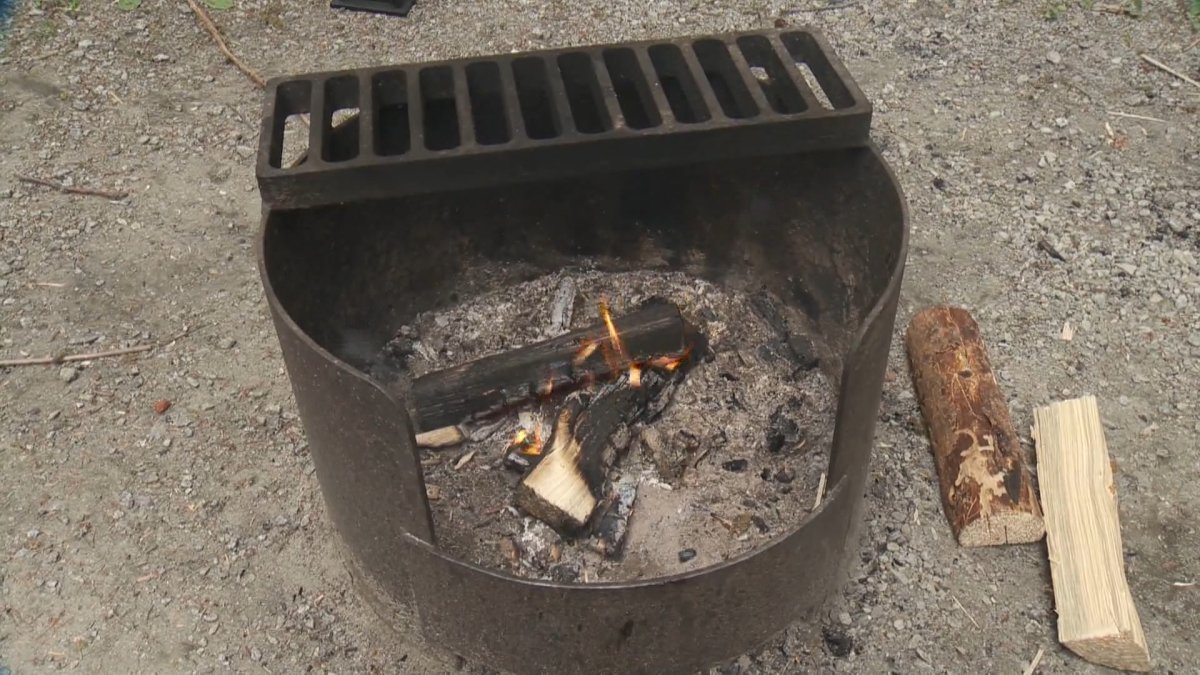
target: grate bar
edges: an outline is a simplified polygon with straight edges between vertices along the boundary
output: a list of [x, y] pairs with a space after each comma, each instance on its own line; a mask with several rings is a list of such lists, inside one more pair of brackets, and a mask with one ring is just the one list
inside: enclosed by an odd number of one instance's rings
[[508, 60], [498, 62], [505, 111], [513, 141], [523, 141], [529, 138], [523, 115], [513, 72], [513, 62]]
[[473, 145], [476, 141], [475, 128], [471, 113], [472, 103], [468, 90], [468, 82], [464, 64], [458, 63], [451, 70], [453, 79], [454, 97], [456, 105], [457, 121], [459, 129], [459, 143], [463, 146]]
[[628, 123], [618, 103], [616, 90], [607, 66], [600, 51], [590, 52], [590, 65], [598, 80], [601, 97], [611, 124], [611, 129], [628, 129]]
[[772, 35], [768, 38], [776, 56], [780, 59], [786, 72], [799, 92], [808, 110], [821, 110], [823, 106], [808, 84], [806, 79], [797, 67], [795, 59], [776, 35]]
[[675, 117], [669, 103], [647, 49], [643, 47], [639, 47], [632, 50], [635, 55], [640, 69], [649, 89], [653, 103], [658, 112], [663, 124], [670, 124], [676, 122]]

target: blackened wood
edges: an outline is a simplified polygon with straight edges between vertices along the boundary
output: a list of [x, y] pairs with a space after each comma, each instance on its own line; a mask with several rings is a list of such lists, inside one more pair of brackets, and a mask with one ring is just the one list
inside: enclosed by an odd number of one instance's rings
[[606, 501], [602, 513], [598, 518], [590, 544], [594, 550], [608, 558], [620, 558], [623, 553], [628, 524], [637, 496], [639, 481], [635, 476], [625, 475], [617, 482], [611, 495]]
[[[455, 425], [475, 417], [494, 413], [564, 387], [571, 388], [592, 380], [606, 379], [627, 368], [633, 362], [648, 361], [656, 357], [679, 355], [687, 350], [687, 327], [676, 305], [656, 303], [614, 320], [624, 350], [622, 354], [612, 347], [612, 339], [603, 323], [544, 341], [428, 374], [414, 380], [409, 398], [413, 425], [420, 431]], [[577, 358], [586, 344], [598, 345], [581, 361]]]
[[617, 459], [617, 449], [609, 442], [617, 432], [643, 419], [648, 403], [660, 394], [669, 380], [681, 374], [676, 372], [667, 377], [655, 371], [642, 372], [640, 386], [632, 387], [627, 374], [600, 387], [595, 393], [580, 391], [567, 397], [556, 418], [552, 434], [543, 457], [518, 487], [516, 501], [519, 508], [565, 534], [575, 533], [585, 528], [603, 497], [607, 473]]
[[944, 507], [955, 535], [961, 545], [970, 546], [1033, 542], [1044, 536], [1043, 518], [1023, 449], [984, 347], [978, 325], [965, 309], [937, 305], [915, 315], [907, 330], [907, 348], [918, 398], [925, 417], [937, 467]]

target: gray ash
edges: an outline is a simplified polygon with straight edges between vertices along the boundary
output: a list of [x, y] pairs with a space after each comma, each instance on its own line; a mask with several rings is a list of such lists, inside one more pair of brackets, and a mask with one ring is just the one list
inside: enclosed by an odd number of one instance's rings
[[[660, 416], [619, 442], [629, 445], [610, 477], [613, 485], [637, 486], [621, 557], [605, 558], [593, 539], [565, 540], [550, 528], [510, 506], [523, 473], [509, 446], [516, 433], [551, 418], [553, 402], [500, 419], [457, 448], [422, 451], [426, 482], [437, 497], [431, 501], [438, 542], [447, 552], [474, 563], [530, 578], [577, 582], [636, 580], [672, 574], [713, 564], [759, 547], [798, 524], [812, 509], [822, 474], [827, 469], [835, 409], [835, 391], [816, 364], [809, 336], [784, 326], [771, 297], [728, 290], [683, 273], [648, 271], [610, 273], [572, 269], [476, 295], [455, 306], [420, 315], [381, 350], [373, 374], [384, 380], [418, 376], [597, 323], [602, 298], [619, 315], [656, 296], [672, 301], [707, 340], [708, 353], [673, 390]], [[481, 269], [479, 275], [504, 278], [506, 270]], [[563, 299], [573, 285], [575, 302], [565, 309]]]

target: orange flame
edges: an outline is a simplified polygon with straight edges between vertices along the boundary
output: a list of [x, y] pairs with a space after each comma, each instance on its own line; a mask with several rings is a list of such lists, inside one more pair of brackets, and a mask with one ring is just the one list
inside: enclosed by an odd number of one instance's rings
[[535, 429], [532, 433], [528, 429], [521, 428], [516, 433], [510, 445], [522, 454], [530, 456], [536, 456], [541, 454], [543, 443], [539, 431]]
[[624, 356], [626, 353], [613, 319], [608, 305], [606, 301], [601, 300], [599, 304], [599, 311], [608, 331], [611, 342], [617, 354]]
[[578, 366], [588, 359], [599, 347], [599, 343], [591, 340], [585, 340], [580, 349], [576, 354], [574, 358], [574, 365]]

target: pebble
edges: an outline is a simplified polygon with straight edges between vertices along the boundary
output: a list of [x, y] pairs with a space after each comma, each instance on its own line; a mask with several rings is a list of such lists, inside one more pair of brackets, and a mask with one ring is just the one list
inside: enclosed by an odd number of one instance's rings
[[59, 379], [65, 383], [70, 383], [74, 381], [78, 378], [80, 372], [79, 369], [73, 366], [68, 365], [62, 367], [59, 372]]
[[232, 338], [225, 338], [220, 341], [219, 345], [221, 349], [231, 349], [237, 345], [237, 340]]
[[852, 618], [849, 612], [844, 611], [839, 614], [839, 621], [844, 625], [848, 626], [852, 624]]
[[243, 158], [249, 158], [254, 155], [254, 150], [248, 146], [242, 145], [238, 145], [235, 149], [236, 153]]
[[1048, 52], [1046, 56], [1046, 60], [1052, 64], [1057, 65], [1062, 62], [1062, 57], [1060, 53], [1053, 50]]
[[694, 559], [697, 555], [696, 549], [691, 548], [687, 548], [679, 551], [678, 558], [681, 563], [685, 563], [690, 561]]
[[163, 53], [159, 53], [153, 56], [153, 60], [156, 62], [164, 62], [170, 59], [169, 55]]
[[1190, 334], [1188, 340], [1188, 344], [1194, 347], [1200, 347], [1200, 332]]

